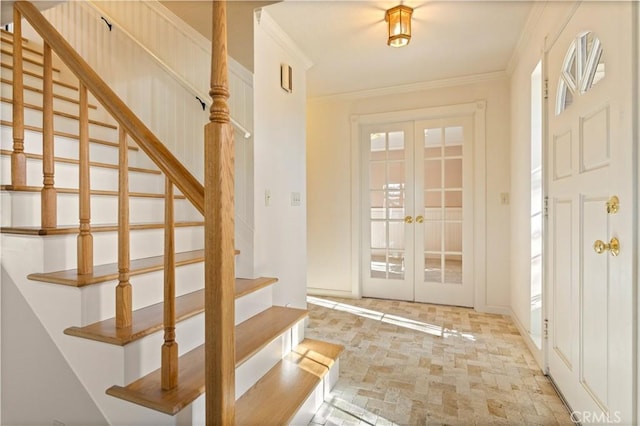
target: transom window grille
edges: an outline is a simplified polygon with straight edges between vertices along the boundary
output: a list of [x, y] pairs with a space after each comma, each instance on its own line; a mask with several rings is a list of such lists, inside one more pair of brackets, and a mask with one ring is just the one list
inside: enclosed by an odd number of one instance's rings
[[573, 40], [568, 49], [562, 65], [562, 70], [559, 78], [558, 89], [556, 100], [556, 115], [558, 115], [571, 105], [576, 97], [584, 94], [605, 77], [605, 65], [603, 57], [603, 51], [601, 43], [599, 39], [594, 33], [589, 31], [579, 35]]

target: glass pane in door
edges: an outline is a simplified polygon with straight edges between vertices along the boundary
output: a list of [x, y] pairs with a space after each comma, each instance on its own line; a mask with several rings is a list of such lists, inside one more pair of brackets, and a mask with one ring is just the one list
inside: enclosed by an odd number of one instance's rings
[[405, 279], [405, 231], [406, 167], [404, 131], [391, 132], [374, 133], [370, 135], [369, 174], [369, 190], [371, 230], [370, 245], [370, 278]]
[[424, 175], [424, 251], [425, 266], [424, 277], [426, 283], [445, 284], [462, 284], [462, 236], [463, 166], [462, 148], [463, 138], [463, 127], [459, 126], [424, 128], [424, 157], [423, 161]]

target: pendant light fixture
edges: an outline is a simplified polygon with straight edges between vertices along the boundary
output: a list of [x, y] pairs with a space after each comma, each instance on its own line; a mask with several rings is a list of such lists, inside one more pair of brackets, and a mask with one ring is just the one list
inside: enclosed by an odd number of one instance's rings
[[387, 45], [394, 47], [402, 47], [407, 45], [411, 38], [411, 18], [413, 9], [407, 6], [399, 5], [386, 11], [385, 20], [388, 24], [388, 38]]

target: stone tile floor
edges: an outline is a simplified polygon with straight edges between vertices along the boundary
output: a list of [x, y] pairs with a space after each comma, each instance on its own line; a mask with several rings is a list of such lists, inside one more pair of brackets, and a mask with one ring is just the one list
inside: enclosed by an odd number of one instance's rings
[[543, 375], [510, 318], [505, 316], [477, 313], [473, 309], [377, 299], [345, 299], [308, 297], [310, 318], [305, 336], [342, 344], [346, 347], [340, 359], [340, 379], [329, 397], [312, 420], [310, 425], [526, 425], [571, 425], [569, 414], [547, 377]]

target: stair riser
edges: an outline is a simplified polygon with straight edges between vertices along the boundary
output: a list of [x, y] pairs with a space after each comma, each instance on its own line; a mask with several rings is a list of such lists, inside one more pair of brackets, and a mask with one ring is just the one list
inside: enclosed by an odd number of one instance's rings
[[[159, 194], [164, 193], [164, 179], [163, 175], [134, 171], [129, 171], [129, 192], [135, 192], [154, 193]], [[91, 189], [118, 191], [118, 169], [91, 166], [90, 173], [90, 181]], [[77, 164], [56, 162], [54, 170], [54, 186], [62, 188], [79, 188], [79, 172]], [[42, 163], [39, 159], [26, 159], [27, 173], [27, 186], [43, 186]], [[10, 156], [1, 156], [0, 163], [2, 170], [1, 183], [7, 185], [11, 184], [11, 161]]]
[[[41, 269], [36, 266], [28, 273], [39, 272], [51, 272], [76, 268], [77, 238], [75, 234], [44, 237], [44, 245], [47, 255]], [[131, 230], [131, 259], [163, 255], [164, 233], [162, 229], [151, 229], [149, 230]], [[117, 232], [93, 232], [94, 249], [94, 264], [117, 263]], [[175, 229], [176, 252], [204, 249], [203, 226], [189, 227], [179, 227]], [[41, 237], [25, 237], [29, 238], [43, 238]]]
[[[95, 138], [101, 139], [113, 142], [118, 142], [118, 133], [117, 129], [110, 128], [95, 124], [89, 123], [89, 136]], [[54, 130], [57, 131], [78, 134], [79, 124], [79, 120], [56, 115], [54, 117]], [[26, 125], [37, 126], [42, 126], [43, 120], [41, 111], [29, 108], [25, 108], [24, 121]], [[12, 120], [13, 112], [12, 105], [3, 102], [0, 110], [4, 120]]]
[[[3, 227], [41, 226], [41, 193], [23, 192], [2, 192], [0, 195], [3, 208], [0, 220]], [[164, 222], [164, 199], [152, 198], [130, 197], [129, 206], [130, 223], [137, 223]], [[95, 225], [116, 223], [118, 215], [118, 198], [114, 196], [93, 195], [91, 199], [91, 223]], [[57, 199], [57, 221], [59, 226], [79, 225], [79, 196], [75, 194], [69, 194], [59, 193]], [[202, 217], [186, 199], [174, 200], [175, 220], [180, 221], [202, 220]]]
[[[92, 285], [81, 288], [83, 308], [82, 320], [75, 325], [84, 326], [113, 317], [115, 313], [115, 289], [118, 284], [117, 279]], [[160, 270], [144, 274], [131, 276], [129, 280], [132, 286], [133, 310], [159, 303], [163, 301], [164, 271]], [[176, 268], [176, 296], [180, 296], [203, 288], [204, 267], [202, 263], [181, 266]]]
[[[54, 141], [55, 156], [62, 158], [78, 159], [79, 145], [78, 140], [59, 136], [55, 136]], [[95, 143], [90, 143], [90, 159], [104, 163], [118, 165], [118, 148]], [[24, 131], [24, 152], [32, 154], [42, 154], [42, 133], [26, 130]], [[5, 126], [0, 126], [1, 149], [13, 151], [13, 132], [11, 127]], [[137, 152], [129, 149], [129, 166], [136, 167]]]
[[[68, 87], [59, 85], [54, 83], [54, 89], [55, 93], [72, 98], [78, 99], [79, 94], [78, 90], [72, 89]], [[24, 74], [23, 77], [23, 84], [39, 88], [43, 88], [43, 82], [42, 78]], [[1, 66], [1, 76], [6, 79], [13, 80], [13, 75], [12, 70]], [[3, 63], [10, 63], [10, 61], [4, 60]], [[41, 73], [38, 71], [39, 75]]]
[[[73, 102], [63, 99], [54, 96], [53, 100], [54, 110], [76, 115], [79, 113], [79, 106], [77, 102]], [[26, 104], [36, 105], [42, 107], [43, 103], [43, 94], [39, 92], [25, 88], [23, 96]], [[13, 92], [11, 83], [2, 82], [0, 92], [3, 98], [13, 99]], [[91, 108], [89, 110], [89, 114], [92, 119], [98, 119], [97, 109]], [[33, 85], [29, 84], [25, 86], [42, 90], [42, 85]], [[69, 98], [78, 100], [77, 91], [75, 97], [67, 97]], [[57, 86], [54, 93], [58, 94]]]
[[[40, 75], [42, 74], [43, 68], [41, 65], [34, 64], [30, 62], [23, 61], [23, 69], [29, 71], [37, 73]], [[2, 63], [12, 65], [13, 61], [12, 56], [2, 54]], [[61, 72], [53, 70], [53, 79], [60, 79]], [[31, 56], [27, 56], [27, 52], [23, 52], [26, 54], [22, 57], [29, 57], [38, 61], [42, 62], [42, 58], [39, 59]], [[60, 68], [56, 65], [54, 65], [54, 68]]]

